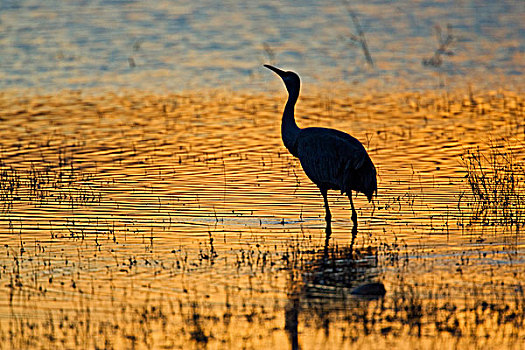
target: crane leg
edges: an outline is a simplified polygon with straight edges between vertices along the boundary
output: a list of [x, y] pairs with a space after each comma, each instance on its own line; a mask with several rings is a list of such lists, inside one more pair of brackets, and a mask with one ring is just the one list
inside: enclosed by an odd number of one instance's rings
[[353, 253], [353, 247], [357, 234], [357, 228], [358, 224], [357, 219], [357, 214], [353, 203], [351, 190], [348, 195], [349, 200], [351, 205], [352, 213], [352, 214], [351, 218], [353, 223], [352, 233], [351, 250]]
[[349, 200], [351, 205], [352, 212], [352, 216], [351, 217], [354, 227], [357, 227], [357, 214], [353, 203], [351, 191], [348, 195]]
[[326, 221], [326, 235], [327, 241], [330, 237], [332, 232], [331, 229], [331, 213], [329, 207], [327, 195], [327, 190], [325, 189], [320, 189], [322, 195], [324, 200], [324, 205], [326, 213], [325, 219]]

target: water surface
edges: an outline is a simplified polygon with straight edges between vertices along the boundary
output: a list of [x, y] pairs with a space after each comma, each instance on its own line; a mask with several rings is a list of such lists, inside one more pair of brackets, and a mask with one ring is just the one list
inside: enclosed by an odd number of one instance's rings
[[[297, 108], [300, 126], [323, 125], [349, 131], [364, 142], [379, 171], [379, 193], [373, 204], [360, 195], [355, 199], [360, 222], [354, 261], [345, 252], [351, 240], [350, 206], [345, 197], [330, 193], [334, 235], [325, 249], [323, 201], [316, 187], [305, 177], [297, 160], [286, 152], [279, 137], [283, 95], [224, 93], [154, 95], [128, 94], [96, 96], [73, 92], [59, 95], [23, 97], [5, 92], [1, 96], [2, 219], [2, 315], [0, 336], [5, 347], [75, 346], [75, 341], [88, 347], [185, 347], [189, 346], [270, 347], [359, 347], [374, 344], [408, 346], [495, 346], [501, 343], [516, 347], [523, 339], [522, 326], [523, 220], [512, 226], [477, 219], [462, 157], [469, 149], [487, 152], [498, 146], [523, 161], [523, 97], [509, 92], [479, 94], [408, 93], [352, 97], [325, 92], [303, 96]], [[388, 293], [380, 300], [363, 300], [350, 296], [351, 289], [368, 282], [383, 282]], [[327, 247], [331, 264], [321, 263]], [[513, 215], [524, 215], [522, 206]]]
[[[356, 91], [447, 87], [465, 88], [469, 84], [482, 88], [503, 84], [522, 89], [524, 65], [524, 24], [525, 6], [522, 1], [403, 1], [393, 3], [389, 1], [352, 2], [351, 6], [342, 1], [304, 1], [299, 4], [293, 1], [240, 2], [186, 1], [42, 1], [24, 0], [20, 1], [3, 1], [0, 5], [0, 44], [3, 50], [0, 65], [0, 87], [29, 88], [40, 92], [90, 88], [115, 90], [129, 88], [161, 92], [207, 87], [257, 91], [265, 88], [272, 79], [260, 66], [264, 63], [273, 63], [296, 70], [310, 83], [344, 82], [355, 84]], [[351, 38], [359, 34], [350, 14], [354, 13], [364, 34], [374, 66], [368, 64], [360, 44]], [[424, 66], [423, 61], [431, 59], [447, 36], [451, 36], [451, 43], [442, 47], [441, 64], [434, 66]]]
[[[34, 1], [3, 1], [0, 5], [0, 295], [0, 348], [303, 348], [440, 348], [520, 349], [525, 342], [523, 281], [525, 207], [523, 61], [523, 1], [481, 2], [357, 2], [348, 7], [344, 2], [234, 2]], [[326, 242], [322, 197], [280, 140], [280, 117], [286, 96], [281, 81], [261, 66], [265, 62], [296, 70], [305, 81], [297, 109], [298, 125], [332, 127], [349, 132], [363, 142], [378, 170], [378, 195], [371, 204], [360, 194], [355, 200], [360, 228], [352, 251], [349, 200], [333, 191], [329, 195], [333, 218], [333, 236]], [[355, 14], [364, 32], [373, 62], [367, 62], [360, 44], [350, 39], [358, 32], [350, 14]], [[385, 286], [385, 296], [351, 294], [378, 283]], [[435, 54], [448, 37], [451, 41]]]

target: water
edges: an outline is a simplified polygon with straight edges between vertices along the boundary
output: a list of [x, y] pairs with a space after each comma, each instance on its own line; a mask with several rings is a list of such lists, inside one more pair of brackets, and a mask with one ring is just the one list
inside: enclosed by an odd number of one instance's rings
[[[416, 348], [521, 348], [524, 341], [523, 253], [525, 128], [522, 70], [523, 3], [377, 3], [353, 5], [370, 45], [374, 68], [369, 67], [359, 47], [349, 46], [340, 38], [355, 30], [343, 4], [249, 3], [245, 4], [104, 2], [20, 2], [1, 3], [2, 43], [0, 113], [0, 348]], [[286, 95], [276, 76], [259, 65], [271, 61], [297, 70], [304, 79], [304, 88], [296, 109], [299, 126], [328, 126], [349, 132], [363, 142], [378, 170], [378, 196], [371, 204], [361, 195], [354, 199], [360, 221], [354, 251], [350, 252], [351, 224], [348, 199], [330, 191], [333, 235], [326, 245], [323, 199], [280, 140], [280, 118]], [[428, 68], [420, 62], [434, 54], [433, 26], [438, 23], [446, 34], [447, 22], [459, 39], [440, 67]], [[385, 297], [352, 295], [353, 289], [372, 283], [384, 284]]]
[[[63, 342], [72, 346], [79, 338], [87, 347], [106, 346], [174, 347], [196, 345], [244, 347], [287, 347], [295, 341], [313, 349], [328, 338], [332, 347], [354, 347], [374, 343], [377, 337], [400, 344], [447, 344], [464, 332], [488, 332], [510, 346], [521, 342], [521, 278], [523, 263], [522, 225], [495, 225], [477, 218], [461, 158], [469, 148], [487, 152], [499, 145], [508, 151], [523, 142], [523, 98], [511, 93], [478, 96], [408, 93], [356, 98], [336, 94], [304, 95], [298, 107], [300, 125], [322, 125], [348, 130], [364, 142], [379, 171], [379, 195], [372, 205], [361, 196], [356, 198], [360, 225], [356, 248], [362, 251], [356, 263], [340, 250], [349, 245], [351, 224], [348, 201], [332, 192], [330, 198], [334, 220], [329, 252], [334, 248], [338, 268], [319, 266], [325, 248], [322, 197], [302, 172], [299, 163], [284, 150], [279, 137], [282, 96], [230, 93], [154, 95], [141, 94], [92, 96], [70, 91], [59, 96], [24, 97], [2, 93], [2, 221], [2, 305], [4, 317], [0, 334], [6, 347], [54, 346]], [[376, 281], [384, 282], [387, 292], [384, 302], [355, 300], [347, 293], [355, 286]], [[465, 346], [484, 344], [483, 336], [458, 337]], [[469, 321], [477, 311], [483, 313], [483, 321]], [[517, 159], [523, 159], [522, 147], [514, 150]], [[494, 331], [486, 329], [491, 322], [499, 322]]]
[[[58, 91], [64, 89], [118, 89], [129, 88], [161, 92], [212, 87], [258, 90], [265, 89], [271, 80], [261, 67], [262, 63], [273, 63], [299, 71], [307, 83], [344, 82], [355, 85], [356, 90], [388, 90], [394, 88], [414, 89], [458, 86], [465, 89], [469, 83], [479, 87], [488, 87], [503, 83], [507, 86], [523, 87], [524, 5], [522, 1], [463, 1], [421, 2], [405, 1], [393, 3], [384, 1], [358, 2], [349, 7], [340, 1], [295, 3], [278, 1], [263, 2], [161, 1], [45, 1], [3, 1], [0, 5], [0, 44], [3, 50], [0, 65], [1, 88], [29, 88], [39, 91]], [[437, 27], [441, 28], [441, 36], [451, 35], [454, 41], [445, 47], [441, 65], [435, 67], [422, 65], [423, 60], [431, 59], [438, 48]], [[358, 34], [348, 10], [355, 13], [364, 33], [374, 65], [369, 67], [360, 45], [350, 38]]]

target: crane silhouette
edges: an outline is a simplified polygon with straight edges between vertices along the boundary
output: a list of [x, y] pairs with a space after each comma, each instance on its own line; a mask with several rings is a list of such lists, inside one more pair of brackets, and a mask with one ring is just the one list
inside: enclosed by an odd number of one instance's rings
[[376, 169], [364, 147], [357, 139], [344, 132], [333, 129], [316, 127], [299, 128], [295, 121], [294, 111], [300, 89], [300, 77], [292, 71], [285, 71], [270, 65], [263, 65], [277, 74], [283, 80], [289, 95], [283, 113], [281, 128], [282, 138], [285, 146], [293, 156], [299, 158], [302, 168], [311, 181], [315, 183], [323, 196], [326, 213], [326, 241], [331, 236], [331, 214], [327, 196], [328, 190], [338, 190], [347, 195], [351, 204], [352, 214], [351, 218], [353, 223], [352, 236], [352, 246], [357, 232], [357, 215], [352, 198], [352, 191], [361, 192], [371, 201], [373, 196], [377, 191]]

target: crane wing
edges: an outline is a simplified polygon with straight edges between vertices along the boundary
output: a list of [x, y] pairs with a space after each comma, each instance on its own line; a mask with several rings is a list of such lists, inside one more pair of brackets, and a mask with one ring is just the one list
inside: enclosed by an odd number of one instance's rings
[[362, 144], [355, 138], [341, 131], [323, 128], [306, 128], [301, 131], [296, 143], [298, 157], [307, 176], [320, 187], [339, 190], [348, 194], [351, 189], [362, 192], [370, 196], [377, 189], [375, 168]]

